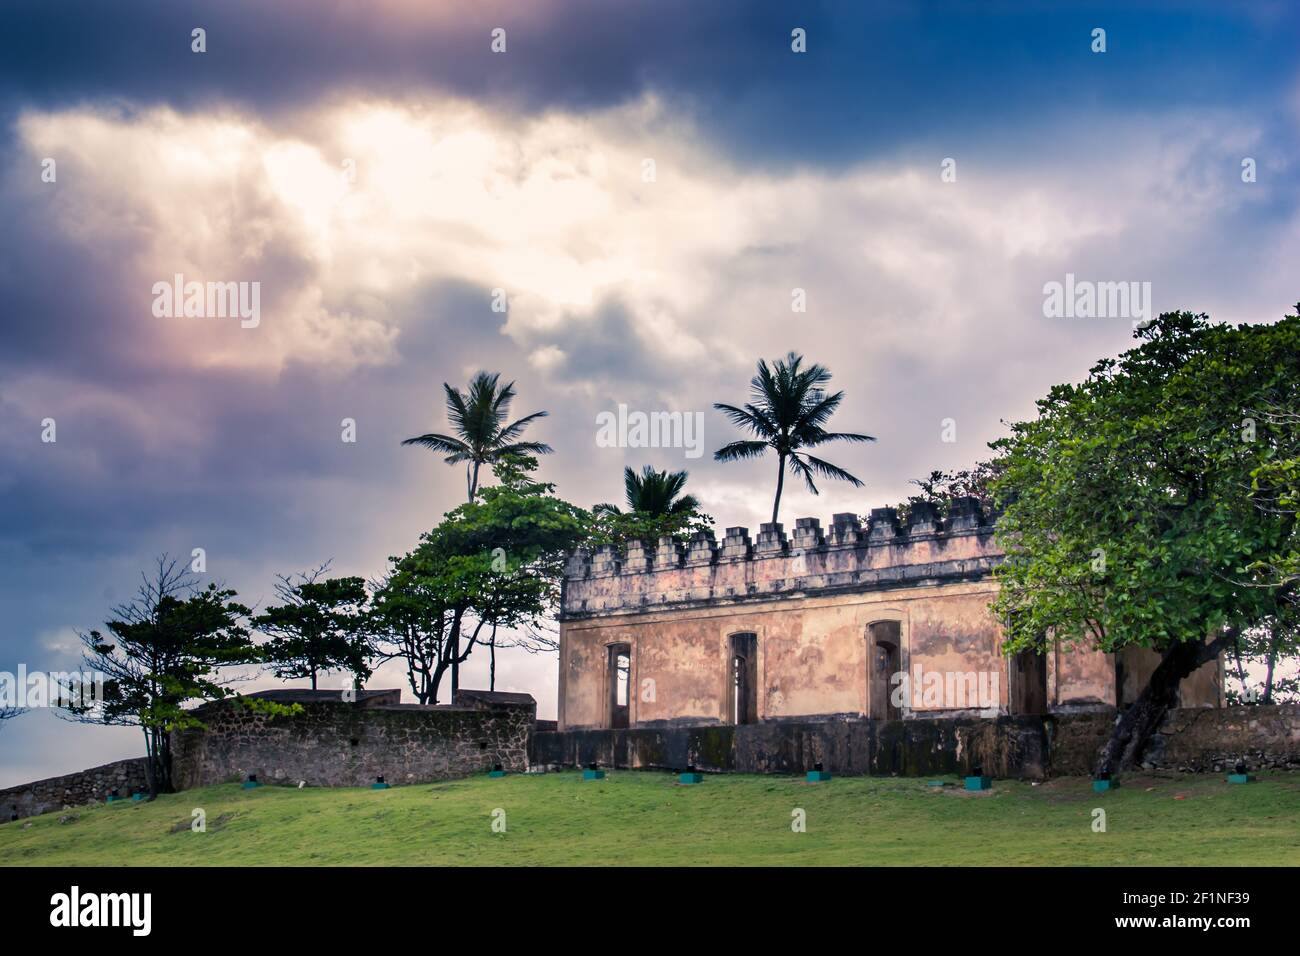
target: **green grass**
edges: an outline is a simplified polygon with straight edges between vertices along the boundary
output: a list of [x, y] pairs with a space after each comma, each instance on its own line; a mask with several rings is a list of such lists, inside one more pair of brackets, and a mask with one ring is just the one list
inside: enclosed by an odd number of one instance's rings
[[[529, 865], [1210, 865], [1300, 865], [1300, 777], [1274, 773], [1246, 786], [1228, 786], [1220, 776], [1129, 776], [1120, 790], [1096, 795], [1085, 778], [1062, 778], [1040, 785], [999, 780], [988, 794], [929, 789], [916, 778], [840, 778], [819, 785], [784, 776], [708, 775], [702, 785], [683, 786], [665, 772], [611, 771], [604, 781], [585, 783], [577, 772], [472, 779], [383, 790], [218, 786], [161, 797], [153, 803], [118, 802], [0, 825], [0, 865]], [[204, 808], [209, 832], [190, 832], [191, 810]], [[1108, 833], [1092, 832], [1093, 808], [1106, 809]], [[492, 812], [499, 807], [506, 812], [507, 833], [491, 832]], [[791, 832], [792, 810], [806, 810], [807, 832]]]

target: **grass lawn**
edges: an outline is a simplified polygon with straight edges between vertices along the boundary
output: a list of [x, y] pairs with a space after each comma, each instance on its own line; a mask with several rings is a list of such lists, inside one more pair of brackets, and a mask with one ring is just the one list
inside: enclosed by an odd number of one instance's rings
[[[610, 865], [1300, 865], [1300, 776], [1264, 773], [1259, 782], [1233, 787], [1218, 776], [1128, 776], [1118, 791], [1097, 795], [1086, 778], [1060, 778], [1041, 785], [997, 780], [991, 793], [968, 794], [958, 786], [935, 791], [916, 778], [841, 778], [815, 785], [797, 778], [749, 775], [706, 776], [701, 785], [683, 786], [667, 773], [612, 770], [604, 781], [584, 782], [576, 772], [471, 779], [382, 790], [219, 786], [161, 797], [154, 804], [127, 801], [0, 824], [0, 865]], [[191, 810], [206, 810], [207, 833], [190, 832]], [[1105, 808], [1107, 833], [1092, 832], [1093, 808]], [[505, 810], [507, 832], [492, 832], [493, 810]], [[806, 833], [791, 831], [794, 809], [806, 812]]]

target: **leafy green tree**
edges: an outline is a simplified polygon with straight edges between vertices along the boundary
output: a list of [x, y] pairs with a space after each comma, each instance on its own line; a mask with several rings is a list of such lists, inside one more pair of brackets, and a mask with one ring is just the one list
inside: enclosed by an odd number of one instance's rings
[[391, 569], [375, 596], [374, 630], [383, 636], [385, 656], [405, 660], [413, 692], [421, 702], [437, 702], [442, 679], [449, 675], [453, 697], [459, 686], [459, 668], [477, 647], [486, 642], [495, 660], [497, 629], [521, 629], [520, 646], [525, 646], [557, 604], [566, 555], [584, 538], [587, 513], [554, 496], [554, 485], [533, 480], [536, 460], [511, 453], [493, 466], [499, 485], [482, 489], [479, 499], [450, 511], [438, 526], [422, 536], [419, 546], [407, 555], [392, 559]]
[[1106, 652], [1145, 646], [1162, 656], [1145, 689], [1123, 712], [1098, 757], [1098, 773], [1133, 767], [1168, 708], [1175, 705], [1181, 679], [1233, 646], [1243, 630], [1269, 618], [1294, 595], [1294, 583], [1261, 572], [1295, 541], [1295, 513], [1263, 506], [1265, 496], [1252, 489], [1252, 476], [1276, 456], [1276, 439], [1269, 429], [1247, 429], [1248, 410], [1269, 399], [1294, 408], [1300, 395], [1300, 320], [1291, 315], [1273, 325], [1212, 325], [1204, 315], [1166, 313], [1137, 335], [1142, 343], [1119, 357], [1098, 362], [1081, 385], [1057, 385], [1038, 404], [1038, 418], [1013, 425], [1011, 435], [991, 445], [1002, 457], [993, 490], [1001, 509], [997, 535], [1008, 556], [996, 574], [1002, 588], [994, 607], [1004, 622], [1007, 652], [1044, 647], [1052, 641], [1088, 644]]
[[[1251, 494], [1258, 508], [1270, 513], [1295, 516], [1300, 509], [1300, 411], [1295, 410], [1293, 397], [1289, 399], [1283, 390], [1277, 389], [1264, 396], [1247, 410], [1247, 416], [1243, 421], [1243, 433], [1253, 438], [1264, 437], [1264, 459], [1251, 474]], [[1300, 583], [1300, 540], [1293, 536], [1282, 541], [1276, 552], [1260, 560], [1257, 570], [1278, 584], [1293, 606], [1298, 603], [1296, 585]], [[1300, 302], [1295, 309], [1300, 315]]]
[[365, 582], [361, 577], [324, 578], [329, 562], [295, 577], [279, 575], [275, 591], [282, 603], [268, 608], [252, 619], [253, 627], [270, 637], [263, 651], [276, 676], [285, 679], [309, 678], [313, 689], [318, 689], [318, 677], [322, 671], [339, 670], [351, 673], [358, 685], [370, 677], [369, 659], [372, 655], [366, 634], [368, 598]]
[[[1296, 587], [1300, 582], [1300, 542], [1295, 534], [1283, 539], [1276, 552], [1261, 559], [1253, 569], [1277, 585], [1280, 601], [1278, 612], [1261, 625], [1244, 631], [1233, 650], [1234, 675], [1240, 686], [1229, 692], [1234, 701], [1267, 704], [1300, 700], [1300, 602]], [[1257, 507], [1268, 513], [1295, 516], [1300, 508], [1300, 414], [1284, 389], [1274, 389], [1249, 408], [1243, 423], [1243, 434], [1256, 440], [1263, 431], [1264, 461], [1252, 472], [1251, 493]], [[1300, 303], [1296, 304], [1296, 313], [1300, 316]]]
[[714, 404], [736, 425], [749, 431], [756, 438], [731, 442], [714, 453], [715, 461], [731, 461], [760, 457], [770, 448], [776, 452], [778, 460], [778, 477], [771, 521], [777, 522], [787, 465], [792, 475], [803, 478], [810, 493], [819, 494], [813, 476], [842, 480], [860, 488], [862, 482], [844, 469], [810, 454], [806, 450], [834, 441], [871, 442], [875, 438], [864, 434], [827, 432], [824, 427], [844, 399], [842, 391], [827, 396], [823, 387], [831, 380], [831, 373], [818, 363], [803, 367], [803, 357], [791, 351], [784, 360], [775, 360], [773, 367], [760, 359], [750, 387], [751, 401], [741, 407], [720, 403]]
[[417, 702], [421, 704], [437, 703], [438, 686], [449, 664], [446, 641], [451, 608], [447, 605], [437, 573], [437, 564], [430, 552], [417, 549], [404, 556], [390, 558], [390, 568], [383, 578], [374, 585], [368, 629], [375, 639], [375, 651], [380, 661], [401, 660], [405, 666], [408, 683]]
[[145, 576], [135, 599], [113, 609], [114, 618], [105, 624], [107, 634], [95, 629], [81, 634], [85, 669], [104, 674], [103, 700], [80, 703], [69, 711], [76, 720], [109, 724], [141, 726], [145, 739], [150, 798], [172, 790], [170, 731], [204, 725], [185, 704], [223, 699], [233, 694], [218, 673], [225, 667], [259, 662], [263, 656], [242, 623], [250, 609], [234, 601], [235, 591], [211, 584], [201, 589], [186, 569], [165, 555], [158, 560], [154, 573]]
[[445, 460], [448, 464], [466, 463], [468, 502], [474, 502], [477, 491], [480, 466], [493, 464], [508, 456], [552, 453], [550, 446], [539, 442], [519, 441], [519, 437], [530, 423], [547, 415], [545, 410], [533, 413], [505, 425], [511, 403], [516, 396], [514, 382], [499, 385], [500, 373], [481, 372], [474, 376], [466, 394], [444, 382], [447, 413], [455, 435], [429, 433], [404, 440], [401, 445], [418, 445], [446, 455]]
[[999, 466], [996, 461], [978, 462], [973, 468], [953, 471], [934, 470], [924, 479], [914, 479], [909, 483], [918, 487], [918, 492], [896, 506], [896, 510], [899, 520], [905, 524], [909, 519], [912, 507], [922, 502], [934, 508], [940, 518], [946, 518], [955, 499], [965, 497], [975, 498], [986, 508], [993, 508], [992, 482], [997, 476]]

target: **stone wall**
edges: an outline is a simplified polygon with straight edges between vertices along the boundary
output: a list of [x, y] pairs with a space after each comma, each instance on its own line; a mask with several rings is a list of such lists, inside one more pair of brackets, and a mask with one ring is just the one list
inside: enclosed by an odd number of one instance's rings
[[260, 782], [322, 786], [366, 786], [382, 775], [393, 786], [460, 777], [492, 769], [498, 762], [505, 770], [524, 771], [528, 766], [528, 741], [534, 725], [536, 706], [532, 698], [522, 694], [523, 702], [491, 703], [477, 702], [474, 706], [362, 705], [335, 700], [301, 703], [302, 713], [271, 717], [225, 701], [200, 709], [207, 729], [184, 730], [173, 735], [173, 773], [178, 790], [244, 779], [255, 773]]
[[118, 761], [75, 773], [41, 780], [0, 791], [0, 821], [8, 821], [16, 817], [23, 818], [66, 808], [104, 802], [112, 791], [117, 790], [120, 796], [129, 798], [133, 792], [148, 790], [145, 758], [141, 757]]
[[801, 774], [821, 762], [827, 770], [844, 775], [917, 775], [964, 773], [977, 764], [994, 776], [1041, 779], [1047, 771], [1046, 741], [1042, 718], [1007, 717], [995, 719], [955, 719], [895, 721], [853, 720], [808, 722], [785, 721], [736, 726], [572, 731], [535, 734], [531, 759], [536, 766], [575, 767], [597, 762], [600, 766], [633, 769], [683, 769], [689, 765], [706, 772], [729, 772]]
[[[531, 761], [538, 766], [573, 767], [596, 762], [602, 766], [633, 769], [681, 769], [690, 765], [709, 772], [801, 773], [821, 762], [827, 770], [844, 775], [922, 775], [966, 772], [978, 763], [991, 776], [1032, 779], [1048, 776], [1091, 775], [1097, 753], [1113, 727], [1115, 712], [1111, 711], [988, 719], [839, 720], [813, 722], [781, 721], [746, 725], [584, 730], [536, 733], [532, 742]], [[1242, 758], [1251, 769], [1300, 769], [1300, 705], [1221, 708], [1190, 708], [1171, 711], [1149, 746], [1144, 767], [1190, 772], [1224, 772]]]
[[[1183, 708], [1169, 712], [1151, 741], [1142, 762], [1145, 768], [1191, 772], [1224, 772], [1243, 759], [1250, 769], [1300, 769], [1300, 705], [1257, 705], [1213, 709]], [[1110, 732], [1116, 716], [1114, 710], [1090, 714], [1054, 715], [1048, 722], [1052, 774], [1090, 774], [1097, 751]]]

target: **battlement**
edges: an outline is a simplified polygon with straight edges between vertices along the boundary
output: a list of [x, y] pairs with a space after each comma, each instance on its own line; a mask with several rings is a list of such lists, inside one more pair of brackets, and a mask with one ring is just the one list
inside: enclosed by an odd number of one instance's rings
[[947, 519], [941, 522], [930, 505], [914, 505], [907, 527], [900, 527], [895, 508], [873, 508], [865, 528], [855, 513], [836, 513], [826, 534], [817, 518], [799, 518], [789, 539], [781, 523], [764, 523], [753, 541], [746, 527], [730, 527], [719, 545], [712, 531], [696, 533], [686, 542], [663, 536], [652, 549], [647, 541], [632, 541], [625, 550], [604, 545], [591, 554], [580, 550], [568, 558], [561, 617], [567, 619], [696, 605], [742, 602], [850, 590], [877, 590], [950, 580], [974, 580], [988, 575], [1004, 556], [994, 541], [994, 527], [975, 498], [956, 499]]

